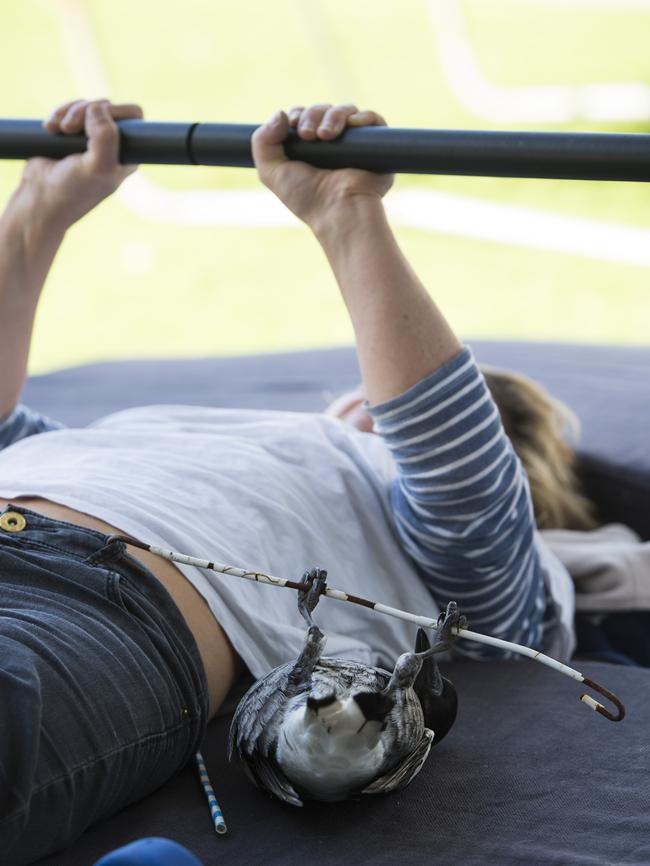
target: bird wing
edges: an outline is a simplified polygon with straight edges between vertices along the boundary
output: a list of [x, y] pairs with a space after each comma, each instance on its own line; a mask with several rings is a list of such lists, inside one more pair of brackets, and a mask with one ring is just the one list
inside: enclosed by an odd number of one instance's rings
[[420, 771], [428, 756], [434, 735], [430, 729], [425, 728], [421, 739], [412, 751], [400, 762], [383, 775], [378, 777], [371, 783], [361, 790], [361, 794], [376, 794], [399, 790], [407, 786]]
[[348, 690], [379, 691], [385, 688], [390, 679], [390, 673], [381, 668], [371, 666], [361, 662], [333, 657], [322, 657], [314, 671], [312, 683], [314, 689], [321, 688], [325, 691], [331, 687], [333, 675], [341, 692]]
[[231, 760], [235, 745], [241, 756], [249, 756], [258, 748], [264, 755], [268, 754], [269, 738], [264, 736], [266, 729], [278, 712], [282, 712], [288, 698], [286, 687], [289, 674], [295, 663], [289, 662], [276, 668], [254, 683], [240, 700], [231, 723], [228, 742], [228, 759]]
[[247, 774], [256, 786], [263, 790], [269, 791], [281, 800], [295, 806], [303, 806], [302, 801], [290, 782], [273, 758], [260, 756], [259, 751], [255, 750], [251, 755], [246, 757], [244, 761], [244, 767]]
[[275, 669], [252, 685], [240, 701], [231, 723], [228, 742], [228, 759], [231, 760], [235, 747], [243, 761], [245, 771], [253, 783], [260, 789], [269, 791], [281, 800], [295, 806], [303, 806], [302, 801], [288, 779], [279, 767], [274, 756], [274, 738], [269, 735], [276, 714], [282, 714], [289, 696], [286, 689], [289, 675], [295, 663], [288, 663]]

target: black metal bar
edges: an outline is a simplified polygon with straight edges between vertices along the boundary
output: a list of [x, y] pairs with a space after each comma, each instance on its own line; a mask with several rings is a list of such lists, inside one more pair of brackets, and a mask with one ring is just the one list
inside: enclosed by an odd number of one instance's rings
[[[301, 140], [292, 129], [284, 146], [288, 156], [325, 168], [355, 167], [380, 172], [629, 181], [650, 181], [650, 134], [628, 133], [585, 133], [398, 129], [381, 127], [349, 128], [339, 139], [330, 142]], [[252, 167], [250, 139], [256, 125], [200, 123], [172, 123], [135, 120], [117, 121], [121, 134], [120, 160], [125, 163], [189, 164]], [[0, 159], [24, 159], [38, 155], [57, 158], [85, 151], [86, 139], [84, 135], [54, 135], [45, 131], [38, 120], [0, 120]]]

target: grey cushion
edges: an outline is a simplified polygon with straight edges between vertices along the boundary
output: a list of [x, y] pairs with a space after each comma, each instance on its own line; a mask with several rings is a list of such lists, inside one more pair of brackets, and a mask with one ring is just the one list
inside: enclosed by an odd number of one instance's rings
[[[225, 759], [229, 712], [210, 723], [202, 752], [229, 830], [225, 836], [216, 836], [195, 769], [189, 766], [156, 792], [89, 831], [65, 853], [39, 861], [44, 866], [86, 866], [111, 850], [148, 835], [172, 838], [192, 851], [204, 864], [290, 866], [406, 863], [413, 866], [515, 866], [643, 864], [650, 862], [650, 760], [648, 746], [648, 720], [650, 712], [649, 671], [594, 663], [583, 665], [585, 674], [615, 690], [627, 706], [629, 716], [620, 723], [611, 723], [579, 703], [580, 685], [531, 661], [447, 664], [444, 672], [457, 686], [460, 702], [458, 721], [446, 739], [433, 750], [418, 777], [403, 792], [337, 804], [308, 803], [301, 809], [279, 803], [251, 785], [239, 764]], [[235, 692], [226, 711], [234, 705], [239, 692]]]

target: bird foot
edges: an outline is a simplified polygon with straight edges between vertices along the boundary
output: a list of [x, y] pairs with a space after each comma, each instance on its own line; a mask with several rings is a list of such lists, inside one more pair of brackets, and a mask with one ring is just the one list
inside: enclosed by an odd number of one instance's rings
[[450, 601], [447, 606], [446, 612], [439, 615], [437, 623], [438, 627], [439, 641], [448, 644], [456, 635], [452, 635], [452, 628], [467, 628], [468, 624], [467, 618], [460, 614], [458, 605], [455, 601]]
[[311, 615], [319, 600], [321, 595], [325, 593], [327, 578], [327, 571], [315, 568], [304, 572], [302, 582], [309, 584], [308, 589], [298, 591], [298, 610], [305, 620], [309, 628], [314, 627], [314, 623]]
[[452, 601], [447, 604], [446, 612], [440, 614], [437, 621], [438, 639], [434, 645], [427, 649], [416, 651], [415, 655], [423, 659], [447, 650], [451, 641], [458, 636], [452, 633], [452, 628], [467, 628], [468, 624], [467, 618], [459, 613], [459, 609], [456, 602]]

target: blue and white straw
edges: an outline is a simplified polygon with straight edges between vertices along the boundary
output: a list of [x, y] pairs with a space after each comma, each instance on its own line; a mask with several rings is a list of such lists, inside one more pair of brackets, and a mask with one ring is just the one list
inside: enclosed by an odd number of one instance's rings
[[227, 829], [221, 809], [216, 799], [213, 788], [212, 788], [201, 751], [197, 751], [195, 757], [201, 782], [208, 801], [216, 832], [219, 834], [225, 834]]

